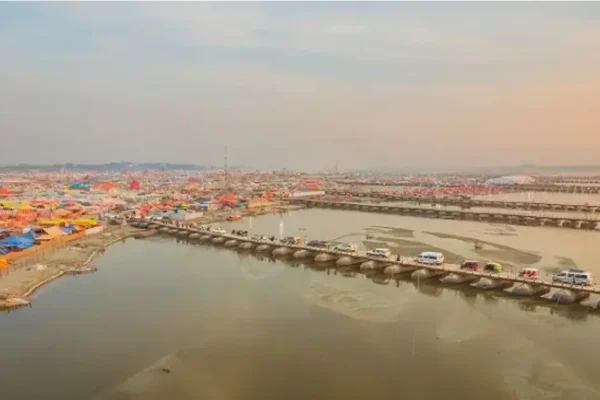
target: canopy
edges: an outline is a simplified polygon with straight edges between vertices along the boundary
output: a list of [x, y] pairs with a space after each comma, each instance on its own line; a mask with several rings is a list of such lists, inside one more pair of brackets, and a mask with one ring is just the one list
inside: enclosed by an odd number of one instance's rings
[[117, 187], [114, 183], [110, 182], [102, 182], [94, 186], [94, 189], [100, 190], [104, 190], [108, 191], [109, 190], [113, 190], [117, 188]]
[[0, 197], [4, 197], [13, 196], [15, 195], [15, 193], [8, 189], [0, 187]]
[[33, 246], [35, 242], [27, 237], [17, 236], [12, 236], [0, 241], [0, 246], [7, 247], [11, 247], [21, 249], [25, 249], [29, 248]]
[[76, 190], [89, 190], [92, 185], [91, 184], [89, 181], [84, 181], [80, 182], [74, 183], [69, 186], [69, 189]]
[[129, 187], [130, 190], [140, 190], [140, 183], [139, 181], [134, 179], [134, 180], [131, 181]]

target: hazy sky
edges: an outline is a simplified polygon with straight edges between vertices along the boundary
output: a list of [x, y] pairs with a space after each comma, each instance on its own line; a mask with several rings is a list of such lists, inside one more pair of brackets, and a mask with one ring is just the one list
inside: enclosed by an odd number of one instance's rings
[[27, 162], [31, 163], [133, 161], [185, 162], [222, 165], [224, 144], [228, 144], [230, 163], [259, 167], [332, 168], [337, 158], [340, 168], [505, 165], [524, 163], [555, 164], [600, 164], [600, 3], [147, 3], [0, 3], [0, 164]]

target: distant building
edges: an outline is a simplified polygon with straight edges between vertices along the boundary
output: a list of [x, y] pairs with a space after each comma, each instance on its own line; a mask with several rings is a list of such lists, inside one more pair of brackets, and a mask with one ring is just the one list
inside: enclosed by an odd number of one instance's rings
[[247, 207], [248, 209], [252, 209], [271, 206], [272, 202], [271, 201], [261, 197], [257, 197], [250, 199], [247, 203]]

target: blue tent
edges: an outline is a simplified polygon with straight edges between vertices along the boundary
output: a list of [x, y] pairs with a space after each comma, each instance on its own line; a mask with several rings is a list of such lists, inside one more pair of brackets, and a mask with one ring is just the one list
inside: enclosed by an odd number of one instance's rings
[[22, 235], [21, 234], [21, 238], [33, 241], [35, 241], [36, 238], [34, 232], [30, 230], [26, 233]]
[[67, 234], [72, 234], [75, 229], [75, 226], [73, 225], [66, 225], [68, 226], [64, 226], [60, 227], [61, 230]]
[[34, 246], [35, 241], [31, 239], [18, 236], [12, 236], [0, 241], [0, 245], [4, 247], [9, 247], [21, 249], [26, 249]]
[[91, 182], [85, 181], [80, 182], [74, 183], [69, 186], [70, 189], [75, 190], [88, 190], [90, 189], [92, 185]]

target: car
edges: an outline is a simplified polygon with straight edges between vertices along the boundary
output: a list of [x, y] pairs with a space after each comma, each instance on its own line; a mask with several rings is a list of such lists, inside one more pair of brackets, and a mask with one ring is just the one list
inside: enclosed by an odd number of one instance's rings
[[418, 263], [427, 264], [435, 264], [439, 265], [444, 263], [444, 256], [442, 253], [436, 252], [427, 251], [419, 254], [420, 255], [416, 258]]
[[307, 247], [324, 248], [328, 247], [328, 243], [323, 241], [317, 240], [311, 240], [313, 241], [309, 241], [306, 245]]
[[571, 269], [567, 270], [564, 270], [558, 273], [553, 276], [552, 281], [556, 283], [561, 283], [565, 284], [574, 285], [588, 286], [593, 284], [593, 278], [591, 273], [578, 269]]
[[366, 255], [370, 257], [385, 258], [389, 258], [391, 255], [390, 249], [386, 248], [378, 248], [367, 251]]
[[518, 276], [522, 278], [533, 279], [535, 279], [539, 277], [539, 270], [535, 268], [531, 268], [527, 267], [529, 268], [523, 268], [523, 269], [519, 271]]
[[474, 271], [478, 271], [480, 269], [479, 264], [480, 263], [476, 260], [466, 260], [462, 262], [460, 268], [462, 269], [466, 269]]
[[493, 262], [489, 262], [485, 265], [484, 270], [485, 272], [494, 273], [498, 273], [502, 272], [502, 268], [501, 264]]
[[356, 250], [356, 245], [350, 244], [341, 244], [334, 247], [334, 249], [335, 251], [347, 253], [354, 253]]

